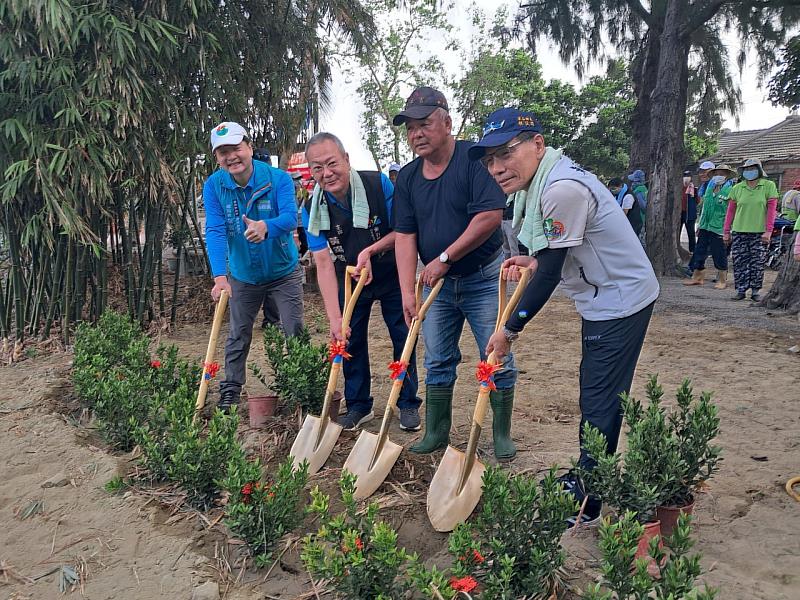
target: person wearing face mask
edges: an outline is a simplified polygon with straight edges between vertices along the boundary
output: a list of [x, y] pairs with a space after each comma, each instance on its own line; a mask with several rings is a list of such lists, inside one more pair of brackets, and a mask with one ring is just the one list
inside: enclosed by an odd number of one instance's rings
[[697, 216], [697, 201], [696, 192], [690, 171], [684, 171], [683, 176], [683, 188], [681, 210], [681, 225], [679, 228], [679, 237], [681, 228], [685, 228], [687, 233], [688, 243], [688, 248], [690, 253], [694, 252], [696, 239], [695, 228], [695, 224]]
[[[507, 354], [525, 326], [543, 307], [558, 285], [574, 302], [582, 322], [582, 354], [579, 374], [581, 422], [580, 439], [585, 422], [597, 427], [607, 439], [609, 453], [616, 450], [621, 427], [620, 394], [629, 391], [659, 289], [652, 266], [615, 199], [596, 177], [545, 143], [540, 122], [534, 114], [505, 107], [489, 115], [482, 139], [469, 150], [470, 159], [483, 164], [505, 193], [515, 195], [515, 220], [520, 223], [520, 240], [536, 255], [514, 257], [502, 263], [510, 279], [518, 279], [520, 266], [530, 268], [534, 272], [517, 308], [502, 328], [491, 337], [485, 351], [501, 357]], [[587, 491], [577, 473], [573, 471], [560, 478], [565, 491], [573, 495], [578, 503], [585, 501]], [[589, 496], [580, 518], [583, 526], [599, 523], [601, 503], [598, 498]], [[594, 468], [596, 462], [581, 448], [579, 463], [585, 469]], [[578, 515], [567, 521], [575, 526]]]
[[710, 171], [710, 179], [708, 184], [705, 188], [701, 214], [698, 224], [698, 237], [694, 252], [689, 264], [689, 268], [692, 272], [692, 279], [683, 283], [688, 286], [704, 284], [705, 264], [710, 253], [718, 273], [715, 289], [726, 289], [728, 263], [726, 249], [723, 240], [723, 227], [728, 204], [728, 196], [737, 173], [727, 165], [724, 164]]
[[638, 237], [642, 228], [642, 217], [636, 199], [633, 195], [628, 185], [624, 183], [621, 178], [616, 177], [609, 180], [608, 187], [625, 214], [634, 232]]
[[229, 295], [230, 318], [229, 333], [225, 347], [225, 379], [221, 381], [218, 408], [226, 411], [239, 403], [240, 393], [246, 377], [246, 362], [252, 338], [253, 324], [266, 298], [270, 297], [276, 309], [285, 335], [297, 335], [303, 326], [302, 273], [298, 264], [298, 250], [292, 238], [298, 222], [293, 182], [287, 173], [253, 158], [254, 151], [249, 134], [239, 123], [223, 122], [213, 129], [211, 135], [212, 152], [219, 167], [204, 183], [203, 195], [206, 217], [206, 244], [214, 282], [211, 295], [216, 301], [224, 289]]
[[[305, 151], [311, 174], [317, 185], [310, 200], [306, 201], [303, 210], [303, 221], [317, 268], [317, 278], [330, 326], [330, 334], [333, 341], [346, 342], [350, 358], [344, 362], [346, 414], [338, 420], [345, 430], [355, 430], [374, 418], [368, 341], [370, 336], [369, 321], [373, 303], [380, 302], [382, 315], [392, 340], [394, 361], [400, 359], [408, 330], [404, 317], [401, 293], [394, 253], [395, 236], [391, 221], [394, 187], [387, 176], [377, 171], [357, 171], [351, 167], [349, 157], [340, 139], [331, 133], [321, 132], [308, 139]], [[412, 354], [398, 401], [400, 429], [415, 432], [421, 428], [418, 411], [416, 357]], [[348, 331], [342, 332], [342, 309], [347, 265], [355, 266], [356, 272], [366, 269], [366, 284], [356, 303]]]
[[747, 159], [739, 169], [743, 181], [732, 187], [729, 194], [729, 200], [723, 230], [723, 239], [726, 244], [730, 243], [736, 292], [732, 300], [745, 300], [747, 289], [751, 290], [751, 300], [759, 302], [767, 253], [775, 218], [779, 194], [775, 183], [768, 179], [759, 159]]

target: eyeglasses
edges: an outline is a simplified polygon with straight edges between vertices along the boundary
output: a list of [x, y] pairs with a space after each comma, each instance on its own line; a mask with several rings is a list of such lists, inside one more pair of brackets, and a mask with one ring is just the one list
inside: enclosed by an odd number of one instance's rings
[[495, 159], [503, 163], [505, 163], [510, 158], [513, 153], [514, 148], [529, 140], [529, 138], [518, 140], [515, 142], [499, 148], [499, 149], [490, 155], [485, 155], [480, 160], [484, 167], [488, 168]]

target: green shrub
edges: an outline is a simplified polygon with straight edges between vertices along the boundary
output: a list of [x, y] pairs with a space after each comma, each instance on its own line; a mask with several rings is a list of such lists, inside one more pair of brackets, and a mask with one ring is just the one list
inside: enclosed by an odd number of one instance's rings
[[448, 546], [455, 563], [447, 587], [441, 588], [442, 575], [433, 570], [425, 577], [415, 570], [414, 578], [419, 590], [426, 594], [431, 592], [431, 584], [439, 577], [437, 588], [444, 598], [452, 598], [457, 590], [479, 593], [481, 598], [497, 600], [513, 600], [520, 597], [549, 597], [559, 583], [559, 572], [566, 559], [559, 540], [567, 527], [566, 519], [577, 510], [574, 498], [565, 493], [552, 468], [541, 482], [522, 475], [513, 475], [500, 468], [490, 467], [483, 473], [483, 508], [473, 521], [459, 524], [450, 536]]
[[304, 413], [320, 414], [329, 375], [330, 364], [327, 359], [327, 346], [323, 344], [313, 344], [308, 328], [303, 328], [297, 336], [285, 337], [279, 327], [270, 324], [264, 330], [264, 344], [266, 357], [274, 376], [270, 383], [256, 364], [250, 364], [250, 370], [261, 382], [279, 396], [283, 405], [289, 410], [295, 410], [299, 405]]
[[293, 470], [291, 456], [280, 465], [273, 481], [263, 481], [260, 460], [248, 461], [242, 450], [237, 449], [228, 463], [227, 476], [221, 485], [229, 494], [226, 508], [226, 523], [233, 534], [247, 542], [254, 557], [257, 566], [264, 566], [270, 560], [273, 547], [280, 538], [300, 525], [307, 513], [303, 491], [308, 479], [308, 464], [304, 461], [299, 469]]
[[658, 573], [655, 577], [648, 574], [649, 559], [645, 557], [634, 559], [639, 541], [644, 531], [644, 527], [633, 512], [627, 511], [616, 524], [606, 519], [600, 527], [600, 540], [602, 581], [590, 587], [582, 597], [586, 600], [635, 600], [646, 598], [657, 600], [672, 600], [680, 598], [695, 600], [713, 600], [717, 591], [707, 587], [702, 590], [695, 587], [695, 580], [701, 573], [700, 554], [689, 556], [689, 551], [694, 544], [690, 537], [691, 529], [691, 516], [686, 514], [680, 516], [676, 527], [667, 542], [671, 550], [669, 554], [660, 546], [658, 537], [651, 539], [649, 547], [649, 555], [658, 567]]
[[354, 496], [356, 476], [344, 470], [339, 483], [345, 508], [344, 513], [334, 517], [330, 516], [330, 498], [315, 488], [312, 492], [311, 511], [319, 516], [322, 523], [316, 534], [306, 536], [301, 558], [311, 574], [328, 580], [340, 598], [367, 598], [377, 600], [391, 600], [401, 597], [412, 586], [405, 570], [418, 559], [397, 546], [397, 533], [386, 522], [377, 522], [378, 504], [370, 503], [364, 512], [359, 512]]

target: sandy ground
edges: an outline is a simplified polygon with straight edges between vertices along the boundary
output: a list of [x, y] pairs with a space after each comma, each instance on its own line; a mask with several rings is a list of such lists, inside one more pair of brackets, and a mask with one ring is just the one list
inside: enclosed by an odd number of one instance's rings
[[[265, 580], [265, 571], [236, 569], [237, 546], [226, 544], [224, 526], [190, 512], [172, 513], [155, 492], [109, 495], [102, 487], [113, 475], [130, 470], [129, 457], [111, 455], [81, 418], [61, 416], [68, 409], [70, 354], [57, 353], [0, 369], [0, 453], [4, 457], [0, 487], [0, 562], [0, 598], [43, 599], [60, 597], [53, 568], [79, 564], [86, 574], [81, 594], [87, 598], [189, 598], [196, 584], [215, 579], [225, 598], [300, 598], [312, 590], [293, 544]], [[682, 287], [679, 280], [665, 280], [634, 381], [633, 393], [642, 396], [646, 377], [655, 372], [670, 393], [684, 377], [691, 377], [697, 390], [713, 390], [721, 412], [724, 460], [707, 493], [700, 495], [696, 509], [697, 548], [703, 553], [704, 581], [721, 588], [720, 598], [790, 600], [800, 597], [800, 506], [782, 490], [786, 479], [800, 473], [798, 425], [800, 356], [786, 350], [800, 341], [798, 319], [727, 300], [732, 292]], [[514, 433], [520, 452], [511, 469], [536, 474], [553, 464], [565, 466], [577, 455], [579, 335], [580, 322], [570, 301], [556, 297], [532, 323], [515, 346], [521, 372], [514, 416]], [[399, 529], [401, 543], [438, 563], [446, 563], [446, 536], [431, 531], [424, 509], [426, 487], [441, 453], [419, 458], [405, 452], [376, 497], [385, 508], [382, 514]], [[451, 443], [464, 448], [476, 391], [472, 370], [477, 358], [472, 335], [465, 333]], [[596, 577], [599, 554], [595, 532], [586, 531], [564, 539], [568, 555], [567, 578], [577, 588]], [[296, 424], [284, 420], [267, 432], [242, 427], [243, 440], [272, 464], [287, 453]], [[373, 375], [376, 412], [382, 412], [390, 383], [388, 376], [389, 346], [377, 312], [374, 316]], [[208, 325], [185, 326], [166, 340], [177, 344], [186, 355], [199, 359], [203, 355]], [[331, 490], [355, 438], [343, 435], [329, 463], [312, 481]], [[307, 310], [307, 322], [322, 338], [326, 325], [313, 299]], [[42, 511], [22, 521], [21, 512], [35, 499], [45, 502]], [[406, 445], [419, 436], [393, 428], [392, 439]], [[490, 436], [483, 436], [481, 459], [492, 463]], [[39, 579], [27, 585], [13, 579], [13, 574]], [[260, 343], [256, 341], [251, 355], [260, 362]], [[54, 476], [58, 487], [41, 487]], [[380, 422], [376, 418], [368, 427], [375, 432]]]

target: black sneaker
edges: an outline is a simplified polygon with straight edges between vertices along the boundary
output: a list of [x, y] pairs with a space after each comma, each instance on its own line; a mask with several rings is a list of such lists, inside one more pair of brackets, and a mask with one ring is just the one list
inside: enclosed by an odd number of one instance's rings
[[737, 293], [732, 298], [731, 296], [731, 300], [736, 301], [744, 300], [746, 296], [747, 295], [743, 292], [739, 292]]
[[230, 389], [221, 392], [219, 400], [217, 404], [218, 409], [225, 413], [230, 413], [232, 408], [238, 406], [240, 399], [240, 392]]
[[368, 413], [356, 410], [348, 410], [346, 414], [338, 419], [338, 423], [343, 427], [343, 430], [350, 431], [358, 429], [362, 425], [374, 419], [374, 412], [370, 410]]
[[421, 425], [418, 408], [405, 408], [400, 410], [399, 426], [402, 431], [420, 431]]
[[[573, 516], [569, 517], [566, 521], [568, 529], [578, 526], [583, 527], [594, 527], [600, 524], [601, 518], [601, 514], [602, 502], [596, 497], [589, 495], [582, 514], [579, 509]], [[562, 484], [564, 492], [573, 496], [579, 506], [583, 504], [585, 498], [587, 498], [587, 493], [583, 482], [575, 471], [571, 470], [557, 480]], [[577, 518], [580, 514], [580, 520]]]
[[756, 292], [752, 292], [750, 297], [751, 301], [755, 302], [759, 302], [761, 300], [761, 296], [760, 293]]

